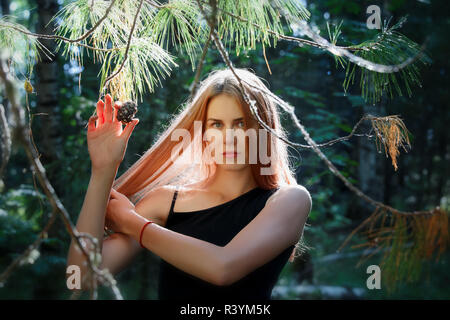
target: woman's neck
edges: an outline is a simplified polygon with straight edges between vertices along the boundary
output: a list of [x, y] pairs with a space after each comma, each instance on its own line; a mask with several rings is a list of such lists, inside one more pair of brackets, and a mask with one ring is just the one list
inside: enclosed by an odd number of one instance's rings
[[250, 166], [249, 166], [241, 170], [230, 170], [222, 169], [218, 167], [214, 175], [204, 188], [212, 191], [217, 192], [222, 194], [228, 198], [233, 198], [253, 189], [257, 187], [258, 185], [254, 179]]

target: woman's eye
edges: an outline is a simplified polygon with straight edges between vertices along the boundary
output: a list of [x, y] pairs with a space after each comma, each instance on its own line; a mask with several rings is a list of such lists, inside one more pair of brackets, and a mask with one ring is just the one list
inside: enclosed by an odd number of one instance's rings
[[[217, 122], [213, 122], [215, 123], [212, 123], [212, 126], [217, 128], [221, 126], [221, 123]], [[242, 128], [245, 126], [245, 123], [242, 121], [238, 123], [238, 126]]]
[[244, 128], [245, 124], [244, 121], [239, 121], [238, 124], [239, 129], [240, 128]]

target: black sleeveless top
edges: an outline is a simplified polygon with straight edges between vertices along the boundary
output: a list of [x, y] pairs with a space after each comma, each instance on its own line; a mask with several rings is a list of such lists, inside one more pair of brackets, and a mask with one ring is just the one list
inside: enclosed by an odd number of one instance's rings
[[[196, 300], [200, 301], [241, 300], [270, 300], [272, 290], [278, 279], [279, 275], [287, 262], [295, 246], [291, 245], [272, 260], [253, 271], [241, 279], [228, 286], [217, 286], [187, 273], [161, 259], [158, 286], [159, 300]], [[224, 246], [228, 243], [249, 223], [253, 220], [264, 207], [267, 200], [277, 189], [267, 190], [257, 187], [231, 200], [214, 207], [201, 210], [185, 212], [174, 212], [173, 210], [178, 190], [175, 191], [168, 217], [165, 228], [220, 246]]]

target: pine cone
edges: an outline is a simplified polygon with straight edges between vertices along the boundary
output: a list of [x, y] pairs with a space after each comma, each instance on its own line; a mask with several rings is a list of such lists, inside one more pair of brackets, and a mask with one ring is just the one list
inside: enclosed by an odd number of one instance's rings
[[127, 101], [123, 103], [123, 104], [119, 109], [117, 113], [117, 120], [120, 121], [125, 124], [131, 122], [133, 118], [137, 111], [137, 104], [132, 101]]

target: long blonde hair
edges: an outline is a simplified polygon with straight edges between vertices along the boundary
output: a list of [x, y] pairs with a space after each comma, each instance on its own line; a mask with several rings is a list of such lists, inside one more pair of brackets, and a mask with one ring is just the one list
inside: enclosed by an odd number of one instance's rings
[[[155, 187], [165, 185], [183, 185], [208, 180], [215, 173], [216, 165], [212, 162], [207, 163], [203, 156], [195, 163], [186, 160], [186, 156], [192, 155], [194, 144], [200, 133], [194, 132], [194, 121], [202, 122], [201, 142], [202, 155], [207, 144], [202, 138], [204, 134], [207, 108], [209, 101], [216, 96], [223, 93], [234, 96], [240, 103], [244, 114], [244, 119], [247, 124], [256, 121], [242, 95], [238, 81], [229, 69], [214, 70], [201, 83], [197, 92], [171, 120], [167, 129], [160, 133], [156, 142], [128, 169], [118, 178], [114, 181], [113, 188], [128, 197], [135, 204]], [[273, 174], [265, 175], [260, 174], [260, 169], [265, 166], [257, 158], [258, 162], [251, 165], [253, 176], [259, 187], [266, 189], [278, 188], [283, 185], [298, 185], [290, 162], [286, 144], [269, 132], [269, 141], [267, 145], [267, 154], [271, 154], [271, 166]], [[286, 133], [282, 127], [276, 105], [270, 97], [263, 92], [268, 90], [262, 81], [253, 73], [245, 69], [236, 68], [235, 72], [241, 79], [251, 99], [256, 101], [256, 106], [260, 119], [280, 136], [286, 138]], [[187, 141], [183, 138], [183, 146], [178, 140], [174, 141], [173, 136], [177, 136], [177, 129], [182, 129], [194, 138]], [[255, 90], [252, 86], [258, 87], [263, 90]], [[258, 129], [264, 129], [258, 122]]]

